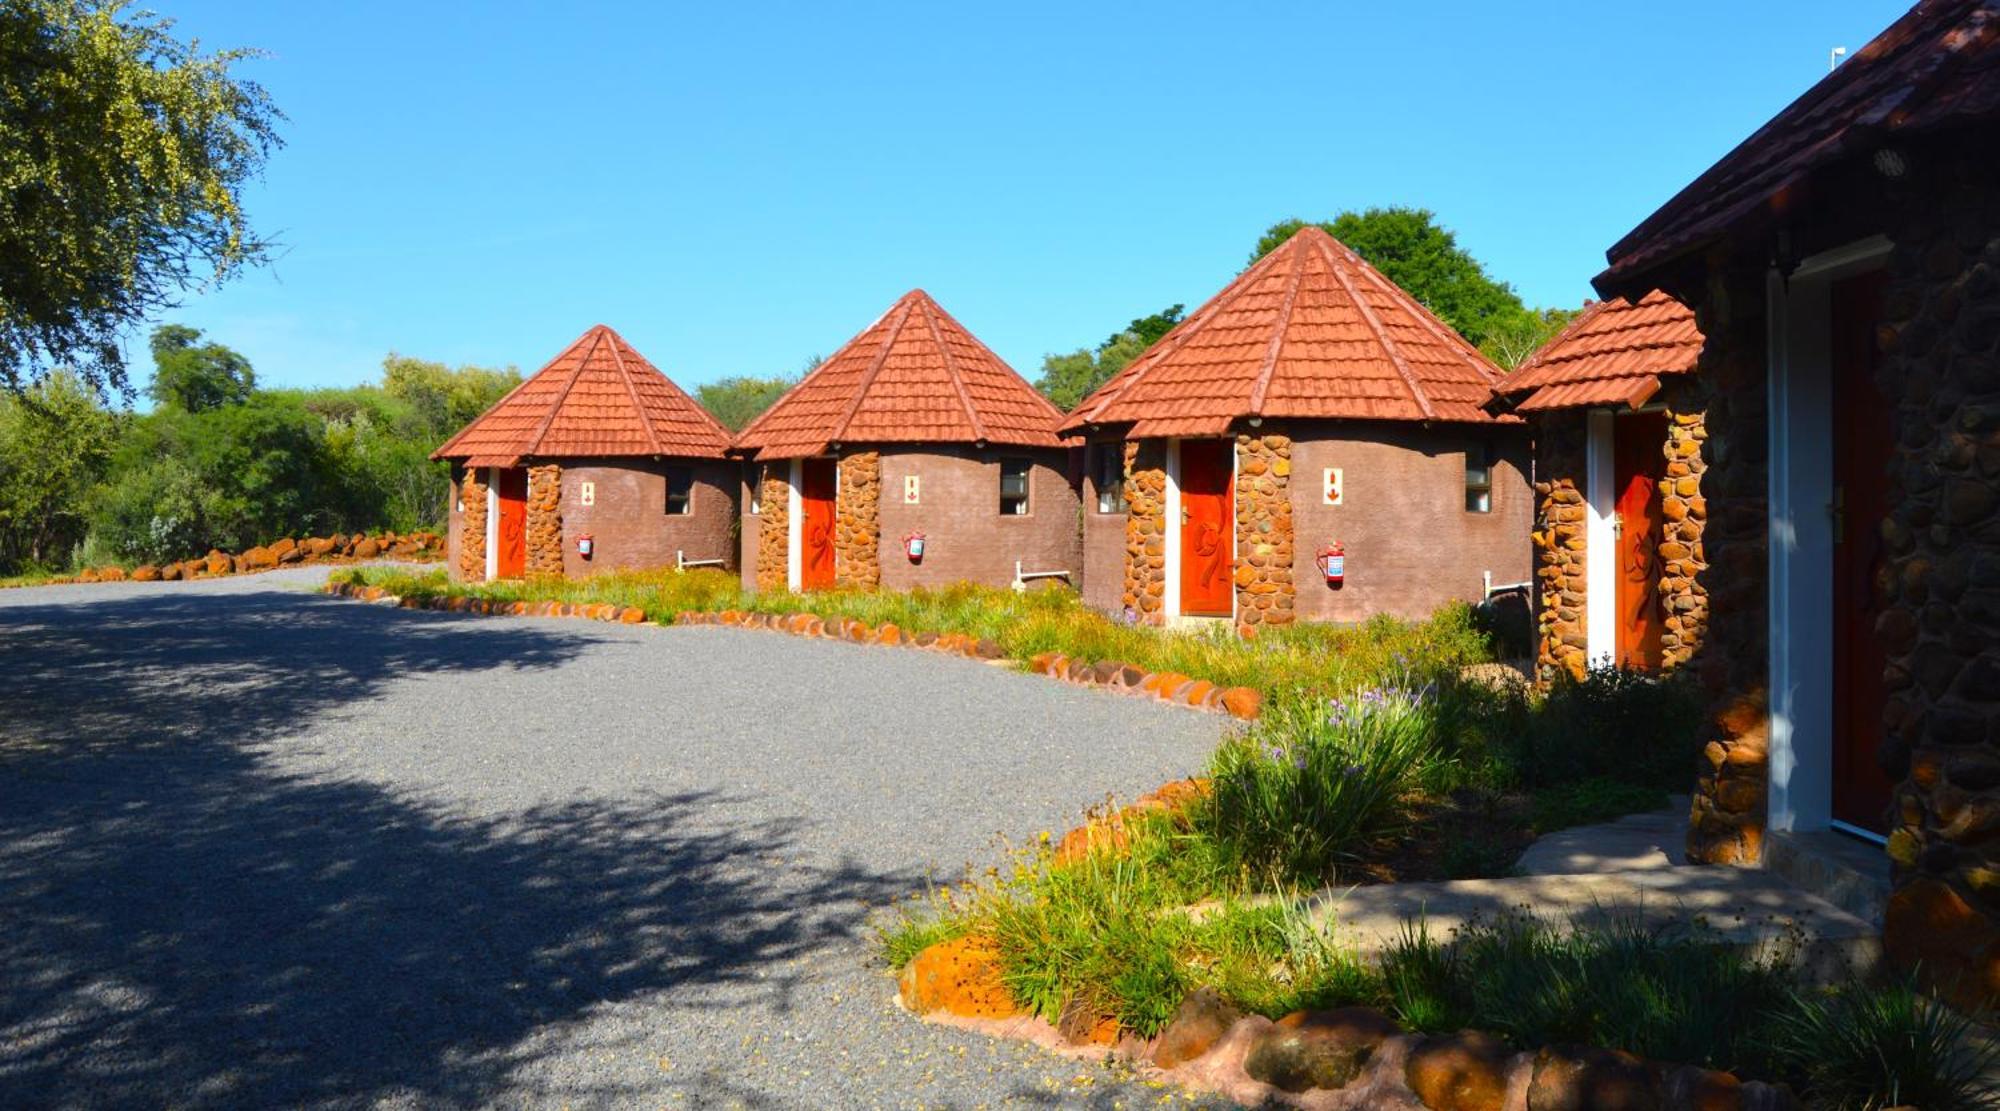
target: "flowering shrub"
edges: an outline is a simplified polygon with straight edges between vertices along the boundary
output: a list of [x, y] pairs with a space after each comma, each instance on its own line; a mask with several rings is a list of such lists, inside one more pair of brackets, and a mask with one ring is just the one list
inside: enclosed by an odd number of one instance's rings
[[1212, 762], [1213, 795], [1195, 817], [1197, 829], [1213, 842], [1225, 865], [1273, 884], [1315, 884], [1329, 880], [1336, 865], [1352, 860], [1364, 844], [1395, 829], [1404, 818], [1399, 799], [1414, 788], [1441, 758], [1436, 684], [1416, 685], [1406, 680], [1343, 698], [1288, 700], [1275, 704], [1255, 728], [1221, 746]]

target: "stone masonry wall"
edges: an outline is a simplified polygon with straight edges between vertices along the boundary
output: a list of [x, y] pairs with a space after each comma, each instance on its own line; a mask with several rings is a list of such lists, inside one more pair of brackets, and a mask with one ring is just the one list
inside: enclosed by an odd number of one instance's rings
[[789, 587], [789, 503], [790, 487], [785, 475], [785, 466], [781, 463], [766, 467], [759, 496], [758, 530], [756, 564], [756, 590], [764, 593], [785, 592]]
[[1125, 577], [1123, 598], [1124, 608], [1146, 624], [1164, 625], [1165, 553], [1166, 536], [1165, 517], [1165, 443], [1158, 439], [1125, 443], [1125, 466], [1127, 503]]
[[1670, 673], [1690, 661], [1699, 649], [1707, 627], [1708, 600], [1702, 574], [1707, 562], [1703, 538], [1707, 517], [1707, 505], [1700, 486], [1706, 466], [1701, 449], [1707, 437], [1705, 408], [1697, 393], [1678, 389], [1677, 384], [1668, 386], [1668, 430], [1665, 444], [1666, 464], [1664, 479], [1660, 486], [1663, 535], [1658, 551], [1661, 562], [1659, 587], [1664, 615], [1661, 668]]
[[1705, 413], [1698, 454], [1686, 457], [1706, 514], [1694, 560], [1693, 586], [1711, 608], [1689, 663], [1711, 703], [1709, 732], [1693, 795], [1687, 850], [1692, 861], [1715, 863], [1753, 863], [1761, 859], [1768, 782], [1767, 618], [1768, 405], [1764, 298], [1760, 271], [1745, 267], [1723, 270], [1697, 308], [1697, 322], [1706, 338], [1696, 373], [1675, 379], [1668, 387], [1668, 404], [1675, 413]]
[[836, 502], [835, 559], [836, 583], [845, 587], [872, 589], [879, 585], [881, 574], [879, 552], [880, 534], [881, 456], [878, 451], [856, 451], [840, 458]]
[[563, 551], [564, 541], [561, 510], [562, 468], [556, 463], [529, 466], [526, 508], [526, 534], [525, 573], [529, 576], [561, 576], [563, 572]]
[[1897, 409], [1898, 449], [1889, 475], [1898, 494], [1882, 530], [1889, 555], [1877, 581], [1884, 608], [1876, 629], [1887, 648], [1885, 734], [1880, 760], [1895, 782], [1889, 844], [1894, 886], [1883, 936], [1889, 955], [1904, 968], [1916, 967], [1949, 998], [1968, 1009], [2000, 999], [2000, 165], [1970, 153], [1950, 161], [1920, 161], [1936, 183], [1918, 202], [1899, 206], [1906, 219], [1892, 234], [1878, 382]]
[[1235, 574], [1236, 606], [1240, 631], [1252, 636], [1259, 625], [1290, 625], [1295, 620], [1296, 588], [1293, 577], [1295, 542], [1289, 488], [1291, 469], [1291, 439], [1285, 435], [1240, 435], [1236, 438], [1237, 470], [1235, 501], [1237, 550]]
[[1533, 536], [1539, 638], [1537, 672], [1544, 683], [1565, 671], [1580, 679], [1587, 668], [1587, 628], [1585, 614], [1587, 590], [1586, 557], [1587, 505], [1583, 489], [1586, 471], [1586, 419], [1582, 411], [1563, 410], [1539, 416], [1536, 423], [1536, 515]]
[[463, 468], [459, 499], [464, 506], [459, 533], [458, 568], [461, 578], [473, 581], [483, 581], [486, 576], [486, 549], [488, 490], [479, 468]]

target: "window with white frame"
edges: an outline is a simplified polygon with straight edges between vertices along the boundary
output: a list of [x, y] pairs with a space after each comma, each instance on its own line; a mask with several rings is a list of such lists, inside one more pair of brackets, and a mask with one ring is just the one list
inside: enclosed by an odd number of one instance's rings
[[686, 515], [691, 513], [693, 480], [692, 469], [684, 466], [669, 466], [666, 471], [665, 513], [669, 515]]
[[1032, 460], [1020, 457], [1005, 457], [1000, 460], [1000, 488], [999, 511], [1002, 515], [1025, 515], [1029, 513], [1030, 495], [1030, 474], [1032, 467]]
[[1465, 511], [1476, 513], [1488, 513], [1492, 510], [1494, 455], [1492, 444], [1477, 444], [1468, 445], [1465, 456]]
[[1124, 449], [1121, 442], [1093, 445], [1096, 462], [1094, 474], [1098, 512], [1105, 514], [1125, 513], [1128, 509], [1124, 486]]

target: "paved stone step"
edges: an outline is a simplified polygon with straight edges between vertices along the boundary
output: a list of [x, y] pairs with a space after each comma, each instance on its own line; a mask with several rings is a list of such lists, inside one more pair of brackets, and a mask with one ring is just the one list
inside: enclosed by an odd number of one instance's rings
[[1474, 921], [1526, 913], [1552, 921], [1635, 920], [1653, 928], [1700, 919], [1725, 941], [1755, 949], [1776, 945], [1796, 945], [1801, 966], [1813, 977], [1828, 981], [1852, 971], [1871, 972], [1882, 957], [1879, 936], [1872, 924], [1763, 870], [1725, 866], [1686, 866], [1588, 874], [1531, 876], [1427, 883], [1365, 885], [1326, 892], [1317, 897], [1311, 914], [1317, 923], [1334, 922], [1338, 938], [1370, 958], [1403, 934], [1407, 923], [1422, 921], [1435, 938]]

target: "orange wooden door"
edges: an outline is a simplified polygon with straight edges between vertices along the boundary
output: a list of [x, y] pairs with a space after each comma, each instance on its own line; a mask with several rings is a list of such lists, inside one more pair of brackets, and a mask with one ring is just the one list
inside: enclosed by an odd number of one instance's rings
[[1659, 486], [1666, 468], [1663, 447], [1667, 429], [1666, 414], [1656, 412], [1621, 415], [1614, 420], [1613, 460], [1617, 523], [1615, 604], [1618, 612], [1615, 659], [1621, 667], [1655, 670], [1661, 663], [1664, 614], [1658, 588], [1661, 568], [1658, 552], [1663, 524]]
[[524, 468], [509, 468], [500, 470], [496, 491], [499, 513], [497, 532], [496, 575], [500, 578], [520, 578], [525, 572], [527, 474]]
[[1874, 629], [1882, 608], [1875, 580], [1886, 555], [1880, 527], [1892, 502], [1889, 468], [1895, 444], [1894, 412], [1875, 384], [1876, 327], [1881, 317], [1884, 273], [1879, 271], [1836, 282], [1831, 289], [1834, 498], [1833, 599], [1833, 817], [1870, 832], [1885, 833], [1892, 786], [1878, 759], [1886, 707], [1885, 671], [1888, 657]]
[[801, 588], [807, 590], [831, 587], [835, 580], [834, 535], [835, 531], [836, 463], [830, 459], [805, 459], [802, 464], [801, 503], [802, 508], [801, 539]]
[[1181, 613], [1195, 616], [1232, 616], [1234, 526], [1232, 441], [1223, 440], [1189, 440], [1180, 445], [1181, 550]]

